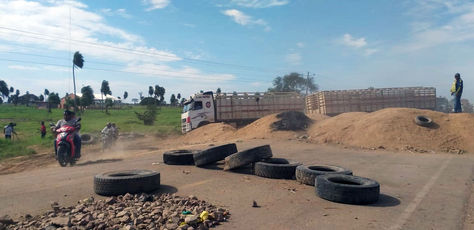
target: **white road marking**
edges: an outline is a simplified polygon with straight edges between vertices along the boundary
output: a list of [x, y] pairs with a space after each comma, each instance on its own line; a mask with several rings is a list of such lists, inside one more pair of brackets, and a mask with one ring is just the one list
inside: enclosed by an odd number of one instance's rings
[[451, 155], [447, 160], [446, 159], [438, 170], [430, 179], [421, 190], [420, 190], [412, 201], [406, 208], [402, 213], [397, 222], [389, 229], [393, 230], [397, 230], [402, 229], [403, 226], [407, 221], [427, 194], [430, 190], [441, 174], [446, 168], [452, 159]]

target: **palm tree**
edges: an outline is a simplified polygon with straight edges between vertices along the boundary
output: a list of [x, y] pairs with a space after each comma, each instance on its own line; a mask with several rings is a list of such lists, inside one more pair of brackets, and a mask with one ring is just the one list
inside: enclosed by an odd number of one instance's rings
[[82, 54], [77, 51], [74, 53], [73, 62], [73, 76], [74, 94], [74, 110], [77, 110], [76, 101], [76, 97], [77, 97], [76, 92], [75, 75], [75, 71], [74, 73], [75, 67], [78, 67], [82, 69], [84, 62], [84, 60]]

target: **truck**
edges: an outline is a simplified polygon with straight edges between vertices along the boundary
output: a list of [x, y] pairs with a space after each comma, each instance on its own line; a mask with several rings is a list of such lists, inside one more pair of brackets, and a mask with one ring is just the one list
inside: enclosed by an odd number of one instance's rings
[[265, 116], [271, 114], [289, 111], [299, 111], [303, 112], [305, 108], [305, 101], [304, 96], [297, 93], [290, 92], [286, 93], [275, 93], [269, 92], [261, 93], [257, 92], [227, 93], [221, 93], [215, 94], [211, 91], [193, 94], [184, 104], [183, 111], [181, 115], [181, 122], [182, 132], [186, 133], [194, 129], [210, 123], [218, 122], [222, 122], [238, 124], [246, 124]]

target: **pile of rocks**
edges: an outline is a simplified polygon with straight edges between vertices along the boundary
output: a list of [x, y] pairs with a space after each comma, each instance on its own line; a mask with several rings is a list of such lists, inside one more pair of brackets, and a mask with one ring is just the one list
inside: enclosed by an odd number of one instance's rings
[[149, 195], [145, 194], [137, 194], [135, 195], [128, 194], [121, 196], [111, 197], [105, 200], [101, 200], [95, 201], [92, 197], [81, 201], [75, 206], [69, 207], [60, 207], [56, 202], [51, 205], [53, 209], [42, 215], [33, 217], [27, 214], [19, 223], [11, 221], [6, 229], [46, 229], [50, 230], [57, 229], [156, 229], [166, 229], [170, 230], [179, 229], [191, 230], [196, 229], [207, 229], [219, 224], [229, 218], [230, 214], [227, 210], [216, 207], [204, 201], [198, 199], [194, 196], [184, 197], [180, 197], [173, 194]]

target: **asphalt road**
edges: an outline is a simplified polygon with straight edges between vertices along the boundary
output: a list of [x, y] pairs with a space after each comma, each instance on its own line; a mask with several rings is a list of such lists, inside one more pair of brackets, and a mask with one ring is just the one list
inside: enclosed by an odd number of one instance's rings
[[[50, 203], [56, 201], [65, 206], [75, 204], [78, 200], [93, 196], [100, 199], [104, 198], [93, 193], [93, 175], [105, 171], [127, 169], [153, 169], [161, 172], [162, 192], [175, 193], [182, 196], [195, 195], [216, 205], [228, 208], [232, 215], [230, 220], [218, 228], [223, 229], [474, 229], [473, 204], [474, 155], [470, 154], [461, 155], [441, 154], [397, 153], [386, 151], [373, 151], [357, 150], [311, 144], [293, 140], [251, 140], [237, 143], [239, 150], [264, 144], [271, 144], [274, 156], [296, 160], [307, 165], [329, 164], [342, 166], [353, 170], [353, 174], [377, 180], [381, 185], [381, 195], [378, 203], [366, 206], [340, 204], [324, 200], [316, 196], [314, 187], [299, 184], [293, 180], [279, 180], [262, 178], [252, 175], [249, 169], [238, 172], [223, 172], [220, 165], [206, 169], [189, 166], [170, 166], [162, 163], [162, 152], [168, 148], [173, 148], [172, 144], [159, 144], [160, 149], [132, 150], [114, 154], [102, 155], [90, 152], [83, 153], [88, 156], [75, 167], [61, 168], [55, 164], [36, 169], [8, 175], [0, 175], [0, 215], [7, 214], [15, 218], [28, 214], [38, 214], [50, 208]], [[251, 208], [254, 199], [261, 207]], [[203, 148], [203, 146], [192, 146], [189, 148]]]

